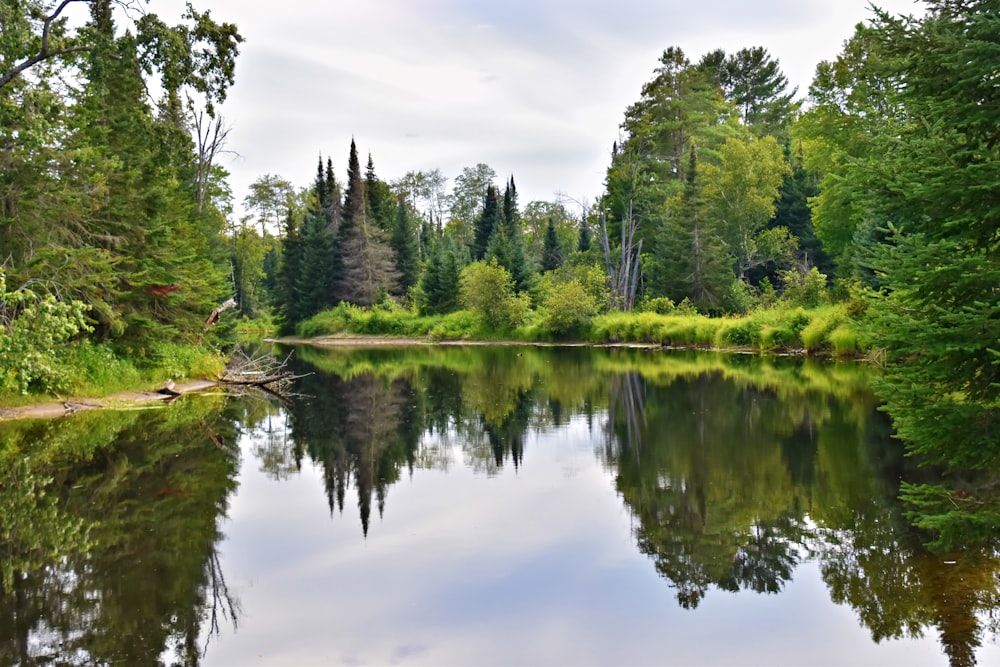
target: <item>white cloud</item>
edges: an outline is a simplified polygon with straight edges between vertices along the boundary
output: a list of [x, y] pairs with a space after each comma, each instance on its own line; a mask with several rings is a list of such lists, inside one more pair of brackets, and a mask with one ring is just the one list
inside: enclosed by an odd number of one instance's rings
[[[319, 151], [332, 158], [339, 177], [344, 177], [348, 146], [352, 135], [363, 153], [372, 152], [379, 177], [393, 179], [412, 169], [440, 168], [450, 178], [480, 161], [490, 164], [501, 175], [514, 174], [523, 204], [534, 199], [551, 199], [556, 191], [591, 200], [600, 194], [609, 150], [626, 106], [636, 100], [664, 48], [679, 45], [693, 61], [715, 47], [730, 51], [757, 45], [766, 47], [801, 94], [805, 93], [818, 61], [835, 57], [857, 23], [870, 17], [867, 0], [767, 0], [756, 2], [709, 0], [702, 2], [628, 0], [612, 3], [595, 0], [512, 0], [501, 4], [490, 0], [388, 0], [365, 2], [305, 0], [279, 5], [261, 0], [195, 0], [197, 9], [211, 9], [214, 19], [235, 22], [247, 40], [237, 67], [237, 82], [222, 112], [233, 125], [230, 147], [244, 156], [230, 165], [234, 194], [241, 200], [252, 180], [265, 173], [279, 173], [302, 187], [310, 183]], [[892, 13], [919, 13], [921, 5], [909, 0], [888, 0], [879, 4]], [[159, 0], [149, 8], [166, 16], [179, 15], [180, 0]]]

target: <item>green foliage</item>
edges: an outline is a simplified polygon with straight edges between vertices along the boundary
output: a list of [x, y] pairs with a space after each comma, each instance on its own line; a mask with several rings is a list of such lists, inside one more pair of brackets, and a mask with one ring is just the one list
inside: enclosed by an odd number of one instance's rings
[[[956, 3], [932, 0], [924, 17], [910, 21], [879, 14], [870, 29], [860, 33], [868, 52], [879, 56], [853, 72], [853, 85], [863, 94], [877, 88], [890, 114], [873, 113], [868, 103], [854, 133], [864, 146], [838, 165], [837, 174], [849, 192], [855, 215], [854, 254], [863, 260], [870, 289], [866, 332], [874, 348], [882, 350], [887, 372], [878, 380], [878, 390], [900, 438], [920, 463], [938, 465], [948, 473], [942, 488], [912, 487], [906, 490], [914, 512], [911, 519], [935, 532], [942, 542], [955, 543], [965, 531], [969, 540], [996, 539], [997, 473], [1000, 468], [1000, 365], [996, 351], [1000, 333], [1000, 262], [997, 239], [1000, 232], [1000, 183], [996, 169], [1000, 156], [996, 119], [998, 96], [995, 64], [1000, 58], [996, 0]], [[966, 478], [978, 478], [976, 485], [963, 482]]]
[[830, 336], [833, 331], [848, 321], [845, 305], [835, 305], [818, 308], [814, 310], [810, 321], [801, 331], [800, 335], [803, 346], [808, 351], [815, 351], [832, 348]]
[[958, 491], [939, 484], [918, 484], [903, 482], [900, 491], [900, 497], [908, 508], [906, 515], [917, 527], [929, 532], [934, 537], [926, 544], [930, 548], [940, 550], [956, 550], [971, 544], [994, 543], [997, 538], [997, 528], [1000, 524], [1000, 506], [994, 500], [987, 505], [965, 490]]
[[0, 370], [0, 393], [52, 393], [68, 390], [70, 380], [68, 370], [61, 360], [64, 345], [75, 336], [90, 329], [85, 319], [86, 307], [81, 301], [61, 302], [51, 295], [39, 296], [27, 289], [11, 292], [7, 290], [4, 273], [0, 269]]
[[808, 272], [804, 273], [793, 269], [778, 272], [783, 285], [781, 299], [782, 303], [792, 306], [801, 306], [807, 308], [815, 308], [829, 302], [829, 296], [827, 290], [827, 276], [819, 272], [816, 267], [812, 267]]
[[514, 280], [510, 273], [493, 259], [488, 263], [481, 261], [472, 263], [462, 270], [460, 282], [460, 300], [463, 306], [481, 317], [485, 326], [489, 329], [500, 331], [512, 329], [522, 323], [529, 308], [529, 301], [526, 295], [516, 294]]
[[459, 282], [464, 259], [449, 241], [441, 240], [433, 244], [415, 293], [414, 300], [422, 315], [443, 314], [455, 311], [459, 308]]
[[700, 346], [716, 348], [749, 347], [760, 351], [805, 349], [810, 352], [834, 351], [838, 354], [853, 355], [858, 351], [860, 332], [847, 316], [845, 306], [829, 306], [817, 309], [787, 308], [760, 309], [741, 317], [714, 318], [678, 309], [674, 314], [663, 315], [652, 312], [626, 313], [612, 313], [594, 318], [589, 339], [595, 342], [621, 342], [652, 343], [672, 346]]
[[588, 330], [592, 317], [597, 313], [597, 306], [594, 299], [582, 284], [574, 279], [563, 281], [556, 281], [547, 287], [542, 306], [546, 316], [546, 324], [550, 332], [557, 337], [580, 336]]

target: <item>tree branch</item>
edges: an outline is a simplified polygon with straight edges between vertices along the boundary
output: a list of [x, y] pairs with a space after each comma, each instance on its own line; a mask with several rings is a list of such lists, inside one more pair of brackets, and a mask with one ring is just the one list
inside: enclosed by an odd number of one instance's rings
[[39, 52], [16, 65], [12, 69], [0, 76], [0, 89], [7, 85], [25, 71], [35, 65], [48, 59], [58, 57], [72, 53], [87, 51], [89, 47], [82, 46], [68, 47], [53, 51], [49, 51], [49, 39], [52, 24], [57, 20], [62, 12], [69, 4], [77, 2], [88, 2], [92, 0], [63, 0], [53, 13], [44, 19], [41, 40], [41, 46]]

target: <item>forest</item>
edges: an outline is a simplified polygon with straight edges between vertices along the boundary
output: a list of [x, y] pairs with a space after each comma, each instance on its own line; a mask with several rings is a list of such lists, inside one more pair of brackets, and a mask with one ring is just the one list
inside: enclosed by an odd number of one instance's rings
[[[331, 154], [319, 155], [314, 182], [297, 186], [278, 174], [260, 175], [237, 206], [220, 159], [229, 132], [217, 111], [234, 82], [242, 36], [237, 28], [189, 5], [180, 24], [170, 25], [126, 0], [28, 0], [0, 6], [0, 397], [9, 402], [45, 395], [98, 393], [217, 370], [240, 327], [306, 336], [340, 332], [456, 338], [617, 341], [833, 352], [863, 357], [884, 369], [876, 386], [901, 440], [937, 473], [927, 483], [903, 485], [917, 522], [943, 543], [996, 536], [1000, 507], [994, 488], [1000, 456], [1000, 90], [1000, 1], [926, 1], [920, 17], [895, 17], [875, 10], [831, 61], [820, 62], [808, 91], [791, 90], [778, 62], [761, 46], [695, 55], [667, 47], [620, 126], [601, 193], [592, 201], [519, 201], [515, 178], [477, 162], [450, 180], [439, 170], [412, 171], [387, 181], [377, 174], [374, 156], [350, 142], [345, 180], [338, 179]], [[82, 25], [69, 22], [66, 9], [79, 1], [90, 11]]]

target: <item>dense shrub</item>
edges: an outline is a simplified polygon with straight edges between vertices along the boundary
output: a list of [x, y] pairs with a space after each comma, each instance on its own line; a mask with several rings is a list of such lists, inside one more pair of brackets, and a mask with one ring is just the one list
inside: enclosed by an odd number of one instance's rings
[[546, 315], [545, 322], [548, 329], [554, 337], [559, 337], [574, 335], [580, 336], [589, 328], [591, 320], [598, 308], [594, 298], [589, 294], [581, 283], [574, 279], [553, 284], [547, 289], [543, 302], [543, 308]]
[[512, 329], [522, 323], [530, 306], [528, 296], [516, 294], [513, 277], [507, 269], [499, 265], [494, 257], [489, 263], [482, 261], [475, 262], [465, 267], [462, 271], [460, 281], [460, 301], [463, 306], [480, 316], [488, 329], [500, 331]]

